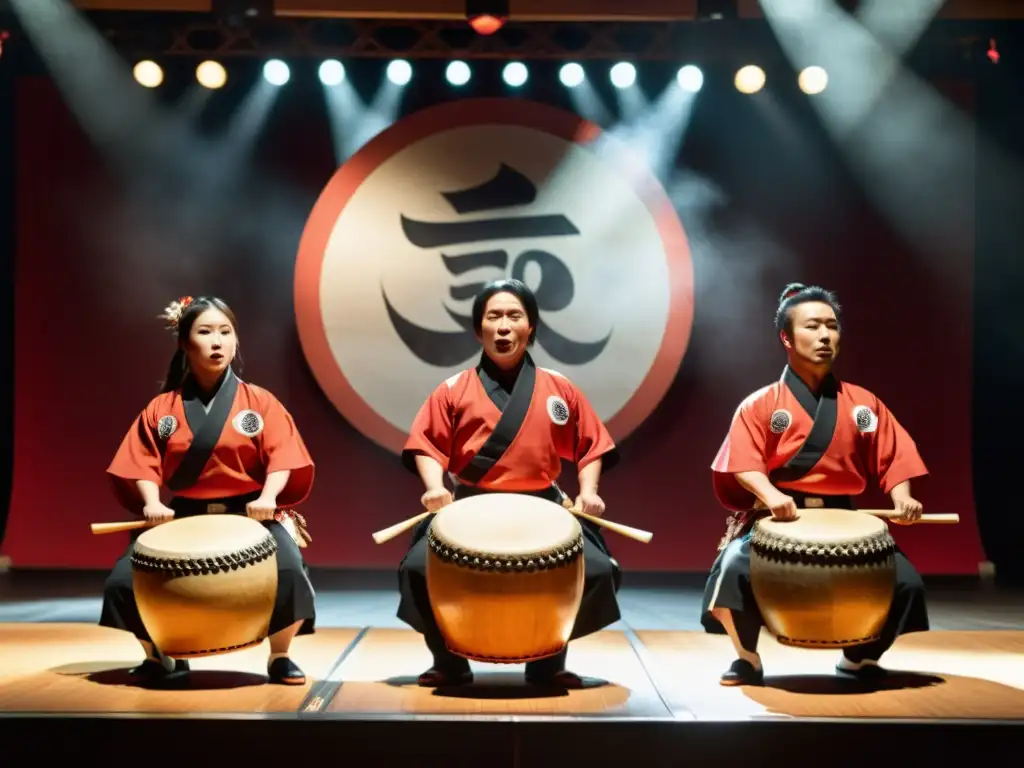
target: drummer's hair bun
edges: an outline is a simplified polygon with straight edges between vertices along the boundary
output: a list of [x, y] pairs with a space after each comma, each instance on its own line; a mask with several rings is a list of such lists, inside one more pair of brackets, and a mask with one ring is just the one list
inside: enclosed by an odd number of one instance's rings
[[779, 300], [780, 304], [786, 300], [806, 289], [807, 286], [801, 283], [789, 283], [783, 290], [780, 295]]
[[787, 285], [781, 292], [775, 318], [775, 326], [777, 331], [791, 332], [790, 311], [793, 307], [806, 302], [818, 302], [826, 304], [832, 307], [841, 331], [842, 324], [841, 307], [834, 293], [822, 287], [793, 282]]

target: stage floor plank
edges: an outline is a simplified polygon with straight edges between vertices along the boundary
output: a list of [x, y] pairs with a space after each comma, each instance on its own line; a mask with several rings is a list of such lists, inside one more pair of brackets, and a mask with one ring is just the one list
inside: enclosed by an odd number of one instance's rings
[[876, 688], [837, 676], [833, 668], [839, 657], [838, 651], [801, 650], [782, 646], [763, 631], [759, 647], [766, 674], [764, 687], [722, 687], [718, 683], [719, 676], [735, 658], [728, 638], [689, 631], [638, 631], [648, 670], [654, 670], [655, 683], [673, 711], [691, 713], [699, 720], [826, 718], [998, 719], [1024, 719], [1024, 632], [986, 630], [982, 631], [939, 631], [902, 636], [882, 661], [893, 674], [887, 682]]
[[130, 684], [126, 670], [142, 660], [140, 648], [127, 634], [89, 624], [0, 624], [0, 712], [249, 715], [262, 713], [314, 717], [320, 714], [418, 719], [436, 716], [461, 719], [660, 719], [681, 721], [794, 720], [813, 718], [951, 720], [1024, 720], [1024, 631], [933, 631], [902, 637], [886, 657], [886, 666], [900, 672], [878, 690], [835, 675], [838, 652], [785, 648], [763, 633], [761, 650], [767, 674], [765, 687], [723, 688], [717, 678], [734, 658], [727, 638], [693, 631], [600, 632], [571, 644], [568, 667], [589, 679], [592, 686], [580, 691], [547, 690], [525, 684], [522, 666], [472, 664], [477, 680], [470, 686], [442, 689], [419, 688], [414, 681], [432, 661], [420, 635], [408, 629], [324, 629], [295, 641], [294, 656], [310, 678], [305, 687], [267, 685], [265, 674], [267, 645], [228, 655], [194, 660], [188, 689], [172, 691], [147, 690]]
[[569, 667], [594, 685], [578, 691], [549, 691], [527, 685], [523, 678], [523, 665], [472, 664], [475, 682], [468, 686], [437, 689], [418, 687], [416, 677], [431, 665], [431, 656], [420, 635], [410, 630], [376, 628], [369, 631], [342, 664], [336, 675], [341, 681], [341, 687], [327, 707], [330, 712], [352, 714], [427, 716], [518, 716], [665, 718], [673, 716], [662, 702], [624, 632], [606, 631], [572, 642], [568, 658]]
[[221, 713], [296, 713], [311, 687], [326, 677], [339, 656], [358, 633], [353, 629], [320, 629], [313, 635], [295, 638], [292, 656], [307, 674], [306, 686], [268, 685], [266, 674], [268, 644], [229, 654], [190, 660], [192, 670], [188, 690], [172, 691], [148, 690], [131, 684], [126, 672], [145, 658], [138, 643], [127, 633], [89, 624], [0, 624], [0, 711], [42, 712]]

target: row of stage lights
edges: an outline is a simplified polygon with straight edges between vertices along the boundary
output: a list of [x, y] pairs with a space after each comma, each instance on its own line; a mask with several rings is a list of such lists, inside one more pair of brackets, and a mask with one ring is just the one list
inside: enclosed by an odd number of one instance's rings
[[[766, 82], [765, 72], [757, 65], [748, 65], [739, 69], [734, 76], [735, 87], [743, 94], [752, 94], [762, 89]], [[227, 80], [227, 72], [220, 63], [208, 60], [197, 65], [196, 78], [200, 84], [209, 89], [222, 88]], [[827, 87], [828, 77], [825, 70], [817, 66], [809, 66], [798, 74], [798, 85], [805, 94], [820, 94]], [[134, 69], [135, 80], [145, 87], [155, 88], [162, 84], [164, 77], [162, 68], [154, 61], [146, 60], [138, 63]], [[636, 69], [632, 63], [620, 62], [611, 67], [609, 75], [612, 86], [622, 89], [631, 87], [636, 81]], [[330, 87], [339, 85], [345, 78], [345, 66], [338, 60], [326, 60], [319, 66], [319, 78], [324, 85]], [[275, 59], [264, 63], [263, 74], [265, 80], [275, 86], [284, 86], [290, 79], [290, 69], [285, 62]], [[679, 70], [676, 77], [679, 87], [691, 92], [698, 92], [703, 84], [703, 72], [695, 65], [686, 65]], [[392, 60], [386, 70], [389, 81], [398, 86], [409, 84], [413, 73], [412, 66], [406, 60]], [[509, 87], [518, 88], [527, 82], [529, 75], [526, 65], [520, 62], [509, 62], [503, 69], [503, 80]], [[451, 61], [446, 68], [446, 78], [451, 85], [459, 87], [468, 83], [472, 76], [471, 67], [464, 61]], [[567, 63], [560, 68], [559, 79], [564, 86], [571, 88], [581, 85], [586, 80], [586, 73], [579, 63]]]

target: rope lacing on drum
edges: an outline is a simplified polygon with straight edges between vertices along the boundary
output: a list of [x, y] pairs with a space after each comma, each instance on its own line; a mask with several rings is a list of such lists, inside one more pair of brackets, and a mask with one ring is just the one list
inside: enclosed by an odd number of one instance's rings
[[428, 545], [437, 557], [458, 566], [478, 570], [502, 572], [510, 572], [546, 570], [563, 567], [576, 561], [583, 553], [583, 534], [578, 535], [568, 544], [545, 551], [510, 556], [455, 547], [437, 538], [431, 529], [428, 533]]
[[265, 540], [255, 545], [225, 555], [178, 559], [165, 559], [135, 552], [131, 556], [132, 567], [143, 572], [154, 572], [175, 576], [198, 575], [207, 575], [235, 570], [259, 563], [269, 558], [278, 551], [277, 541], [269, 535]]
[[762, 556], [779, 558], [790, 561], [810, 561], [828, 559], [853, 563], [883, 561], [894, 555], [896, 550], [895, 542], [887, 529], [867, 536], [860, 540], [840, 543], [819, 543], [795, 542], [791, 539], [755, 527], [750, 542], [751, 549]]

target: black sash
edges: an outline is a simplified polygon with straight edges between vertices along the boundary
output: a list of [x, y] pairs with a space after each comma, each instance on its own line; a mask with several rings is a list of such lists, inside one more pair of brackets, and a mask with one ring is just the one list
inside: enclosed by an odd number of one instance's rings
[[530, 408], [536, 379], [536, 368], [531, 358], [527, 353], [510, 396], [489, 376], [482, 362], [475, 370], [489, 396], [502, 413], [500, 418], [491, 434], [474, 458], [458, 473], [458, 479], [472, 485], [478, 484], [482, 479], [503, 456], [521, 429]]
[[185, 414], [193, 439], [186, 454], [173, 475], [165, 484], [170, 490], [181, 491], [190, 488], [197, 482], [221, 436], [225, 424], [233, 406], [237, 389], [237, 379], [229, 368], [208, 412], [204, 408], [198, 396], [198, 391], [191, 379], [182, 389], [182, 401]]
[[818, 462], [826, 452], [832, 440], [837, 422], [837, 401], [838, 385], [834, 377], [830, 374], [823, 379], [817, 399], [805, 383], [787, 366], [782, 377], [783, 382], [793, 393], [799, 404], [813, 419], [813, 425], [804, 443], [796, 454], [784, 465], [769, 473], [770, 482], [793, 482], [805, 476]]

